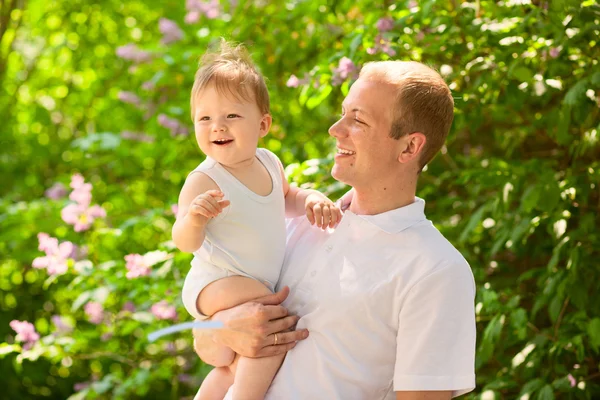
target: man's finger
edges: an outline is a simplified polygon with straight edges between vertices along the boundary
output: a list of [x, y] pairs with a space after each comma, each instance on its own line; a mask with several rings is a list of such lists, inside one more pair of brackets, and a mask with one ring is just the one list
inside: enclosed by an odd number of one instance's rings
[[[287, 332], [277, 333], [278, 337], [278, 345], [281, 344], [281, 345], [286, 344], [293, 343], [297, 341], [306, 339], [308, 337], [309, 333], [307, 329], [302, 329], [294, 331]], [[276, 347], [275, 345], [270, 347]]]
[[306, 210], [306, 216], [309, 221], [311, 225], [314, 225], [315, 221], [315, 219], [313, 211], [309, 206]]
[[274, 346], [270, 346], [266, 347], [259, 351], [256, 357], [268, 357], [281, 354], [285, 354], [288, 351], [295, 347], [297, 342], [293, 342], [291, 343], [278, 345]]
[[278, 305], [282, 303], [288, 296], [290, 291], [289, 287], [285, 286], [277, 292], [266, 296], [261, 297], [253, 301], [260, 303], [264, 305]]
[[330, 223], [331, 219], [331, 211], [329, 206], [328, 205], [324, 205], [326, 206], [323, 206], [323, 217], [322, 228], [325, 230]]
[[[274, 332], [278, 334], [278, 340], [282, 336], [278, 332], [281, 332], [289, 329], [295, 325], [299, 319], [299, 317], [293, 315], [278, 319], [273, 321], [269, 324], [268, 335], [272, 335]], [[272, 343], [267, 343], [270, 344]]]
[[322, 205], [318, 204], [314, 206], [313, 210], [314, 214], [314, 218], [318, 227], [321, 227], [322, 225], [323, 214], [322, 211], [321, 206]]

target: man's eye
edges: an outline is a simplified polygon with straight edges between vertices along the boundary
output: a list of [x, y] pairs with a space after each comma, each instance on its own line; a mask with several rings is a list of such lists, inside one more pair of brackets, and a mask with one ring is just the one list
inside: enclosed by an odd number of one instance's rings
[[236, 118], [240, 116], [236, 114], [235, 114], [229, 114], [228, 113], [227, 118]]
[[366, 125], [365, 122], [364, 122], [360, 120], [355, 118], [354, 120], [358, 123], [361, 124]]

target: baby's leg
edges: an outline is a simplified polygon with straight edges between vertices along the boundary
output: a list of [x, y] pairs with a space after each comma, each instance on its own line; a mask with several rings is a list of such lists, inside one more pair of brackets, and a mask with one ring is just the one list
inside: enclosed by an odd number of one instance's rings
[[212, 370], [211, 370], [202, 383], [200, 390], [198, 392], [194, 398], [194, 400], [223, 400], [229, 388], [234, 383], [234, 378], [233, 374], [228, 367], [216, 367]]
[[[232, 276], [213, 282], [201, 291], [198, 301], [198, 307], [203, 314], [212, 315], [218, 311], [233, 307], [272, 293], [268, 288], [254, 279], [240, 276]], [[257, 399], [263, 399], [285, 355], [255, 359], [240, 357], [231, 367], [231, 371], [235, 374], [233, 392], [233, 400], [242, 399], [246, 400]], [[209, 381], [205, 383], [217, 394], [220, 384]], [[204, 392], [204, 382], [200, 392]], [[221, 398], [226, 394], [226, 387]], [[219, 383], [225, 380], [219, 379]]]

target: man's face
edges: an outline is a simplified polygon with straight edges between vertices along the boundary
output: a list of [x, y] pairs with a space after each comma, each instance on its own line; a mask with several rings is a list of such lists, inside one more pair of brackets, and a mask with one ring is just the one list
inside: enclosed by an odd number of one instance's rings
[[380, 82], [358, 79], [353, 85], [342, 104], [342, 116], [329, 130], [329, 134], [336, 138], [337, 152], [335, 156], [335, 164], [332, 170], [332, 176], [337, 180], [353, 187], [358, 190], [368, 190], [394, 168], [398, 168], [398, 158], [400, 150], [399, 141], [394, 139], [389, 136], [393, 120], [393, 111], [396, 90], [392, 85]]

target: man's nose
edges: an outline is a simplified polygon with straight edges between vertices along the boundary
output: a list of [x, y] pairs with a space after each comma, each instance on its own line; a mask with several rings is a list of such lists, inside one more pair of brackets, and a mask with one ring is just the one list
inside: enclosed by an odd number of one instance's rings
[[343, 121], [344, 120], [340, 119], [331, 126], [328, 131], [331, 136], [336, 137], [341, 137], [346, 135], [344, 126], [343, 125]]

